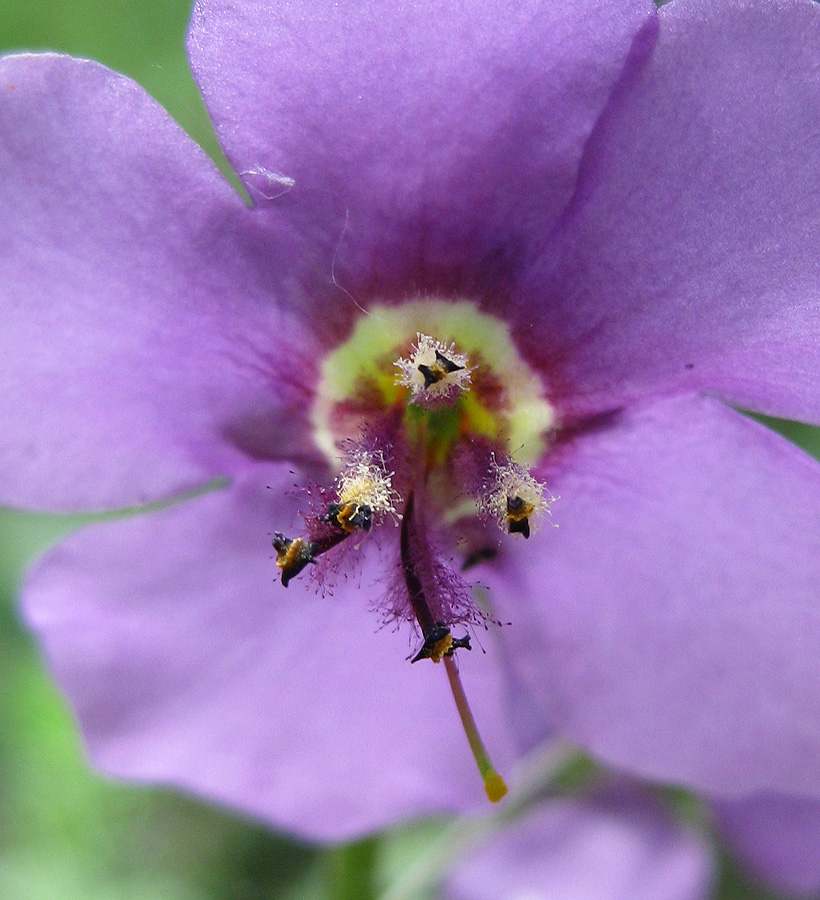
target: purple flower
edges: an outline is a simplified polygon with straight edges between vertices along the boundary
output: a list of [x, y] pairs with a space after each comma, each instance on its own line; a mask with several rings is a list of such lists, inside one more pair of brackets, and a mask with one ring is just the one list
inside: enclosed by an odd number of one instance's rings
[[793, 897], [816, 897], [820, 891], [820, 804], [816, 799], [787, 797], [782, 795], [760, 794], [746, 798], [716, 803], [715, 813], [716, 823], [730, 850], [753, 877]]
[[713, 894], [714, 861], [705, 840], [690, 829], [674, 822], [650, 796], [626, 784], [593, 789], [579, 798], [537, 803], [522, 817], [481, 844], [457, 865], [445, 884], [443, 900], [536, 900], [549, 897], [555, 900], [705, 900]]
[[[150, 514], [88, 528], [51, 552], [27, 583], [26, 607], [59, 681], [75, 705], [94, 761], [110, 774], [179, 784], [309, 836], [344, 837], [426, 811], [465, 809], [482, 793], [439, 666], [406, 660], [420, 649], [408, 628], [378, 629], [381, 619], [416, 620], [424, 649], [454, 672], [452, 649], [487, 744], [503, 771], [521, 748], [555, 730], [623, 769], [728, 796], [762, 789], [816, 796], [820, 782], [820, 467], [796, 448], [730, 406], [820, 423], [820, 265], [816, 250], [820, 233], [820, 9], [811, 1], [675, 0], [658, 13], [644, 0], [389, 4], [199, 0], [190, 29], [190, 57], [225, 150], [256, 206], [247, 208], [203, 155], [137, 86], [89, 61], [19, 55], [0, 61], [0, 280], [4, 294], [0, 490], [6, 503], [45, 510], [100, 509], [148, 503], [228, 476], [230, 486]], [[487, 654], [467, 653], [458, 625], [486, 617], [512, 623], [481, 637]], [[525, 541], [531, 515], [548, 503], [542, 486], [558, 496], [554, 521]], [[464, 585], [479, 581], [492, 612], [478, 610]], [[316, 591], [314, 570], [333, 591]], [[274, 585], [278, 564], [290, 587]]]

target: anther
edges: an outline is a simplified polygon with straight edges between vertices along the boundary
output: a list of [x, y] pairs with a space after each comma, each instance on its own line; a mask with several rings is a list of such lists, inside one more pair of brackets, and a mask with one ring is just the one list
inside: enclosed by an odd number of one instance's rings
[[311, 563], [316, 563], [316, 558], [339, 544], [356, 530], [352, 523], [353, 516], [350, 521], [350, 527], [346, 528], [330, 518], [330, 507], [328, 515], [322, 518], [323, 522], [334, 525], [334, 530], [310, 540], [300, 537], [291, 539], [279, 532], [275, 533], [272, 544], [277, 553], [276, 563], [282, 573], [281, 579], [284, 587], [288, 586], [290, 580], [298, 575]]
[[440, 382], [449, 374], [466, 369], [464, 365], [460, 365], [445, 356], [436, 347], [435, 352], [435, 362], [431, 365], [420, 364], [417, 366], [418, 370], [424, 377], [424, 385], [427, 389], [433, 384]]
[[467, 633], [462, 638], [454, 638], [448, 626], [443, 623], [439, 622], [434, 629], [424, 636], [424, 643], [416, 655], [411, 660], [411, 664], [423, 659], [430, 659], [435, 663], [439, 663], [442, 659], [452, 656], [457, 649], [471, 650], [470, 637]]
[[273, 539], [272, 544], [277, 553], [276, 565], [281, 569], [282, 586], [287, 587], [290, 579], [298, 575], [308, 564], [315, 562], [316, 546], [314, 542], [307, 541], [300, 537], [292, 539], [277, 531]]
[[507, 498], [506, 509], [506, 517], [509, 533], [521, 533], [525, 539], [529, 537], [531, 532], [529, 520], [535, 509], [534, 504], [525, 500], [518, 495]]
[[370, 532], [373, 522], [373, 510], [368, 504], [361, 505], [354, 503], [330, 503], [326, 513], [321, 520], [333, 525], [349, 534], [359, 531]]
[[501, 528], [511, 534], [519, 534], [528, 539], [532, 530], [532, 523], [545, 513], [549, 514], [551, 505], [556, 498], [546, 492], [543, 484], [538, 481], [525, 469], [510, 459], [499, 462], [493, 452], [488, 472], [484, 477], [483, 488], [485, 492], [479, 499], [480, 506], [486, 514], [495, 518]]
[[464, 560], [461, 567], [462, 572], [467, 571], [473, 567], [487, 561], [494, 559], [498, 554], [498, 549], [495, 547], [481, 547], [469, 553]]
[[410, 403], [430, 407], [452, 402], [469, 389], [471, 381], [471, 371], [467, 366], [467, 356], [456, 352], [454, 344], [447, 345], [427, 335], [417, 333], [417, 341], [409, 358], [400, 358], [393, 364], [400, 370], [396, 376], [396, 383], [410, 389]]

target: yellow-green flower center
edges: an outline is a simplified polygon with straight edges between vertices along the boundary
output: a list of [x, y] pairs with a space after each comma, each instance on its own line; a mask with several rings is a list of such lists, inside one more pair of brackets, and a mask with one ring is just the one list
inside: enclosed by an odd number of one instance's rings
[[[417, 299], [398, 306], [373, 305], [366, 316], [360, 318], [349, 338], [325, 358], [313, 413], [315, 441], [335, 465], [338, 461], [339, 442], [355, 436], [370, 413], [396, 408], [404, 409], [405, 427], [411, 440], [423, 430], [429, 461], [434, 464], [446, 458], [457, 440], [466, 435], [483, 437], [506, 446], [511, 456], [520, 464], [528, 467], [543, 455], [549, 431], [557, 426], [555, 410], [546, 399], [544, 382], [520, 355], [505, 322], [481, 312], [473, 302]], [[441, 347], [453, 345], [467, 358], [470, 369], [470, 387], [453, 402], [434, 409], [413, 403], [409, 387], [398, 379], [396, 366], [422, 337], [431, 335]]]

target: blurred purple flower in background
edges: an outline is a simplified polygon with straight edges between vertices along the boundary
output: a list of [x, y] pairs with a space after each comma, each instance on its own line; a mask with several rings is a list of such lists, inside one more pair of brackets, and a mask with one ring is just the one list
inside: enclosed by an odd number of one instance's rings
[[509, 827], [484, 842], [456, 867], [444, 885], [443, 900], [600, 900], [704, 900], [711, 895], [714, 877], [714, 861], [703, 839], [690, 829], [678, 826], [650, 795], [626, 784], [596, 788], [575, 799], [559, 799], [537, 804]]
[[[518, 453], [514, 425], [531, 409], [549, 409], [548, 445], [525, 464], [559, 499], [555, 528], [489, 545], [477, 523], [456, 518], [496, 617], [511, 624], [483, 638], [487, 653], [459, 654], [460, 669], [487, 742], [502, 765], [554, 730], [624, 770], [724, 796], [760, 791], [820, 795], [820, 468], [814, 460], [730, 406], [820, 423], [820, 75], [820, 10], [814, 3], [676, 0], [659, 11], [638, 0], [393, 4], [199, 1], [190, 27], [189, 56], [226, 152], [256, 205], [248, 209], [203, 154], [135, 84], [95, 64], [56, 56], [17, 56], [0, 60], [0, 280], [4, 294], [0, 495], [9, 505], [46, 510], [94, 510], [148, 503], [227, 475], [231, 486], [156, 512], [88, 528], [52, 550], [27, 583], [26, 609], [72, 702], [96, 764], [114, 775], [179, 784], [307, 836], [342, 838], [426, 812], [469, 808], [481, 788], [438, 667], [407, 664], [407, 631], [378, 630], [380, 601], [426, 540], [402, 526], [387, 540], [365, 540], [359, 575], [337, 572], [332, 593], [319, 593], [303, 575], [282, 591], [268, 544], [273, 531], [299, 532], [297, 483], [334, 483], [322, 442], [360, 397], [356, 370], [327, 368], [339, 349], [361, 349], [357, 329], [383, 326], [388, 346], [409, 349], [419, 329], [484, 361], [472, 374], [476, 417], [456, 438], [470, 447], [499, 384], [501, 413], [488, 426], [492, 451]], [[516, 396], [510, 372], [532, 372], [537, 389]], [[335, 395], [334, 371], [349, 376], [352, 387]]]
[[816, 799], [787, 797], [769, 794], [761, 794], [730, 802], [726, 801], [715, 804], [715, 820], [718, 832], [732, 853], [754, 877], [791, 897], [816, 897], [820, 891], [820, 803]]

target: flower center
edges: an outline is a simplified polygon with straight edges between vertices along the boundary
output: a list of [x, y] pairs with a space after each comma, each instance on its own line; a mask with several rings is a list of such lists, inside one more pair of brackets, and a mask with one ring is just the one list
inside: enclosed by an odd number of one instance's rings
[[[418, 383], [426, 381], [423, 371], [408, 372], [406, 364], [418, 356], [417, 365], [434, 367], [436, 349], [469, 372], [469, 390], [463, 391], [454, 405], [415, 403], [408, 405], [408, 416], [427, 420], [428, 431], [441, 436], [458, 428], [460, 433], [486, 437], [504, 447], [520, 465], [532, 465], [545, 453], [548, 433], [557, 423], [555, 411], [546, 399], [541, 379], [520, 356], [505, 322], [480, 312], [474, 303], [423, 299], [392, 307], [372, 306], [369, 315], [359, 319], [350, 337], [325, 358], [313, 416], [315, 440], [334, 466], [339, 464], [339, 443], [357, 433], [378, 408], [387, 409], [414, 399]], [[435, 396], [445, 392], [438, 388], [446, 376], [429, 391]]]
[[353, 534], [365, 535], [387, 518], [400, 521], [399, 560], [396, 584], [384, 602], [384, 620], [409, 621], [420, 633], [422, 644], [411, 661], [444, 662], [456, 704], [490, 799], [497, 800], [507, 792], [480, 739], [453, 660], [456, 650], [470, 650], [470, 635], [453, 636], [453, 626], [487, 626], [489, 614], [475, 603], [470, 586], [446, 559], [464, 536], [499, 526], [503, 532], [529, 538], [533, 521], [548, 511], [553, 499], [525, 467], [543, 456], [557, 416], [545, 398], [543, 382], [518, 353], [506, 324], [479, 311], [473, 303], [424, 299], [394, 307], [374, 306], [357, 324], [349, 338], [326, 357], [313, 411], [314, 437], [337, 473], [333, 485], [312, 490], [305, 535], [292, 538], [277, 532], [273, 542], [284, 585], [312, 565], [319, 567]]

